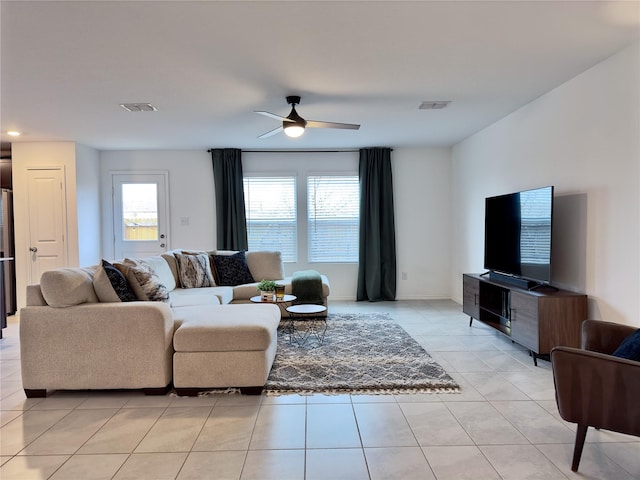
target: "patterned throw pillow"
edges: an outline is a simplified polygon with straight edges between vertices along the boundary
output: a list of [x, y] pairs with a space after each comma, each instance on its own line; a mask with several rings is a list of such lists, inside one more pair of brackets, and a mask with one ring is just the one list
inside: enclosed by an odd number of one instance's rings
[[[162, 284], [158, 275], [147, 265], [143, 263], [129, 267], [127, 277], [135, 279], [139, 287], [139, 289], [146, 298], [146, 300], [154, 301], [169, 302], [169, 292], [166, 286]], [[136, 288], [131, 287], [135, 292]], [[137, 295], [139, 299], [141, 295]]]
[[[138, 300], [135, 294], [132, 290], [124, 275], [112, 264], [106, 260], [102, 260], [102, 268], [108, 279], [115, 293], [121, 302], [128, 302]], [[104, 301], [101, 297], [100, 301]]]
[[242, 251], [232, 255], [214, 255], [213, 257], [218, 285], [223, 286], [233, 286], [255, 282], [250, 272], [246, 260], [245, 252]]
[[213, 287], [215, 283], [211, 269], [209, 257], [206, 253], [200, 254], [182, 254], [176, 253], [175, 256], [178, 266], [178, 272], [182, 288], [190, 288]]

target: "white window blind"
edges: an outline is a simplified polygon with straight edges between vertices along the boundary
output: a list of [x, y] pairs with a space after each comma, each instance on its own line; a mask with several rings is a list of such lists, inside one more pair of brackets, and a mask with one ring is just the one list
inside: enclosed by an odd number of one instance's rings
[[247, 221], [248, 244], [250, 250], [261, 250], [280, 251], [284, 262], [297, 262], [297, 222], [296, 199], [296, 177], [244, 177], [245, 210]]
[[359, 177], [355, 176], [308, 176], [307, 181], [307, 190], [308, 258], [309, 262], [358, 262], [359, 238]]

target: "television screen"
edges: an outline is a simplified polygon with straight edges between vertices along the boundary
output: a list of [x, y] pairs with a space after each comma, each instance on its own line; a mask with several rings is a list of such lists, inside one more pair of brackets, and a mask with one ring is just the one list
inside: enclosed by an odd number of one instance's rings
[[484, 268], [494, 272], [507, 274], [548, 284], [551, 279], [551, 244], [553, 201], [553, 186], [540, 188], [504, 195], [486, 198], [485, 205], [485, 245]]

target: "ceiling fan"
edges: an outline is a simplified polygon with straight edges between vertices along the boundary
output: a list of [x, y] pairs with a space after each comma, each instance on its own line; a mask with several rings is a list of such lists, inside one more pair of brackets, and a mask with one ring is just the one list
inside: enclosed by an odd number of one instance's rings
[[286, 117], [263, 111], [256, 111], [254, 112], [274, 119], [282, 121], [282, 126], [262, 134], [257, 138], [266, 138], [276, 134], [282, 131], [288, 136], [294, 138], [302, 135], [306, 127], [311, 128], [330, 128], [358, 130], [361, 125], [354, 124], [306, 120], [297, 113], [295, 106], [300, 104], [301, 96], [287, 96], [286, 100], [292, 107], [290, 114]]

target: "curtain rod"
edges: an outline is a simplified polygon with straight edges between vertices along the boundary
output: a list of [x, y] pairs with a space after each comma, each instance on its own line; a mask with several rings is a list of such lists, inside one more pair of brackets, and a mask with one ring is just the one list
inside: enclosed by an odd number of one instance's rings
[[[254, 153], [342, 153], [359, 152], [361, 149], [348, 149], [326, 150], [268, 150], [246, 149], [242, 149], [241, 152]], [[206, 152], [211, 153], [213, 149], [210, 149]], [[389, 149], [392, 151], [394, 149]]]

